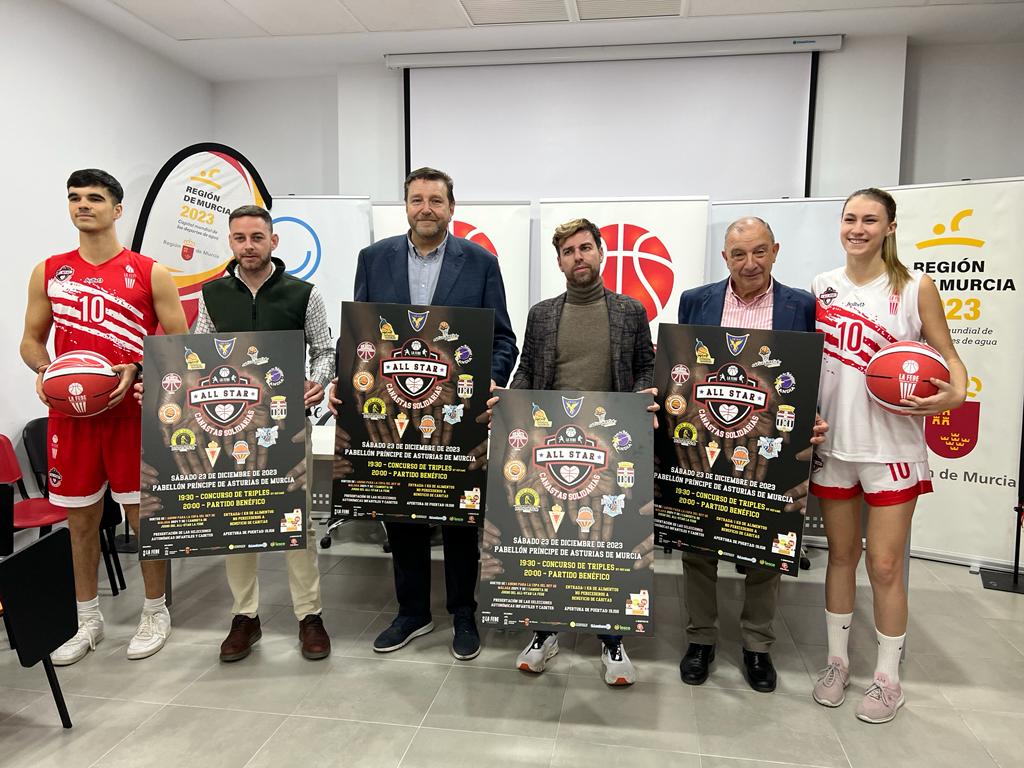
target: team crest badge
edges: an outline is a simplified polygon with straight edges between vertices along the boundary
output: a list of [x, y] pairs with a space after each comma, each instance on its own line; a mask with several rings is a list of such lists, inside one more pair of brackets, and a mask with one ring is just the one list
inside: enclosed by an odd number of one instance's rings
[[382, 398], [376, 397], [371, 397], [366, 400], [362, 410], [364, 419], [374, 421], [386, 419], [386, 403]]
[[670, 375], [671, 379], [677, 384], [684, 384], [690, 377], [690, 372], [688, 367], [683, 364], [676, 364], [671, 370]]
[[214, 342], [216, 351], [222, 359], [227, 359], [231, 354], [233, 352], [236, 340], [235, 338], [227, 339], [216, 339], [215, 337]]
[[186, 346], [184, 350], [185, 352], [185, 359], [188, 370], [205, 370], [206, 366], [196, 353]]
[[271, 418], [275, 420], [284, 420], [287, 416], [287, 401], [285, 396], [278, 395], [270, 397], [270, 410]]
[[257, 444], [261, 447], [268, 448], [276, 444], [278, 437], [278, 426], [271, 427], [258, 427], [256, 430]]
[[68, 265], [63, 265], [55, 271], [54, 277], [59, 282], [64, 282], [70, 279], [74, 275], [74, 271], [72, 267]]
[[754, 412], [763, 410], [767, 403], [767, 392], [759, 387], [756, 380], [748, 377], [743, 368], [734, 362], [724, 365], [715, 373], [707, 376], [704, 383], [694, 385], [694, 399], [706, 407], [714, 420], [727, 429], [737, 426], [746, 421]]
[[451, 342], [459, 340], [459, 335], [451, 333], [449, 323], [445, 321], [440, 321], [438, 328], [439, 336], [434, 337], [433, 341], [447, 341]]
[[127, 289], [132, 289], [135, 285], [137, 277], [134, 269], [130, 264], [124, 265], [124, 284]]
[[185, 428], [177, 430], [172, 434], [170, 444], [171, 450], [175, 452], [187, 452], [195, 450], [196, 442], [196, 435], [192, 430]]
[[419, 312], [415, 312], [408, 310], [407, 312], [410, 325], [416, 333], [421, 331], [425, 325], [429, 311]]
[[734, 357], [739, 355], [744, 348], [749, 338], [749, 334], [740, 335], [736, 335], [726, 332], [726, 338], [727, 346], [729, 351]]
[[594, 411], [595, 420], [589, 424], [589, 428], [600, 427], [611, 427], [617, 425], [617, 420], [607, 418], [607, 410], [602, 406], [597, 406]]
[[277, 387], [284, 383], [285, 378], [284, 373], [281, 368], [275, 366], [267, 371], [264, 377], [268, 385], [272, 387]]
[[182, 380], [180, 375], [176, 373], [168, 373], [161, 379], [161, 385], [164, 390], [169, 393], [173, 393], [179, 390], [182, 385]]
[[248, 408], [260, 402], [262, 393], [259, 385], [252, 384], [249, 378], [240, 375], [230, 366], [218, 366], [210, 376], [200, 380], [199, 385], [188, 390], [188, 401], [190, 406], [197, 409], [219, 427], [230, 427], [241, 419]]
[[400, 439], [404, 438], [404, 434], [410, 422], [409, 417], [403, 412], [396, 415], [394, 420], [397, 428]]
[[704, 449], [708, 459], [709, 467], [712, 467], [722, 451], [716, 441], [712, 441], [706, 445]]
[[175, 403], [167, 403], [160, 407], [158, 413], [159, 419], [162, 423], [170, 425], [178, 422], [181, 417], [182, 413], [180, 406]]
[[528, 443], [528, 434], [523, 428], [516, 428], [509, 433], [508, 440], [509, 445], [514, 449], [521, 449]]
[[560, 504], [555, 504], [548, 510], [548, 515], [554, 530], [557, 533], [565, 514], [563, 509]]
[[788, 394], [792, 392], [796, 389], [796, 377], [790, 372], [781, 373], [775, 380], [774, 387], [779, 394]]
[[357, 355], [362, 361], [367, 362], [375, 357], [376, 347], [371, 341], [362, 341], [357, 346], [356, 351]]
[[453, 405], [447, 404], [443, 406], [443, 420], [447, 423], [454, 425], [460, 422], [463, 418], [464, 404]]
[[542, 428], [552, 427], [552, 422], [548, 418], [545, 411], [535, 403], [531, 403], [532, 407], [532, 415], [535, 427]]
[[575, 418], [580, 412], [584, 397], [574, 398], [568, 398], [562, 395], [561, 399], [564, 411], [569, 418]]
[[633, 462], [621, 462], [617, 463], [616, 481], [620, 488], [627, 489], [633, 487], [635, 478], [635, 471]]
[[472, 349], [467, 345], [461, 345], [455, 350], [454, 357], [457, 364], [463, 366], [472, 362], [473, 356]]
[[213, 441], [209, 441], [205, 449], [206, 454], [210, 463], [211, 467], [214, 467], [221, 452], [221, 447], [219, 443]]
[[521, 480], [525, 477], [527, 469], [525, 463], [517, 459], [513, 459], [505, 464], [503, 471], [504, 477], [511, 482], [517, 482]]
[[626, 430], [622, 430], [613, 435], [612, 442], [614, 449], [618, 452], [622, 452], [628, 450], [632, 445], [632, 439], [630, 434]]
[[373, 375], [366, 371], [357, 371], [353, 377], [353, 385], [356, 390], [362, 392], [368, 392], [373, 388], [375, 381]]
[[833, 301], [835, 300], [838, 295], [838, 291], [833, 287], [829, 286], [818, 296], [818, 300], [826, 307], [830, 306]]
[[758, 438], [758, 453], [766, 459], [772, 459], [778, 457], [783, 441], [782, 437], [774, 438], [762, 436]]
[[592, 527], [595, 521], [594, 515], [592, 509], [588, 506], [583, 506], [578, 509], [576, 522], [583, 533], [588, 533]]
[[781, 432], [792, 432], [795, 426], [796, 410], [794, 406], [786, 405], [779, 405], [776, 417], [776, 428]]
[[457, 381], [457, 392], [459, 397], [463, 399], [468, 399], [472, 398], [474, 391], [474, 383], [473, 376], [469, 374], [459, 374]]
[[391, 356], [382, 360], [380, 366], [381, 375], [394, 384], [400, 392], [414, 402], [419, 402], [426, 398], [437, 386], [449, 379], [449, 365], [441, 360], [439, 354], [430, 350], [422, 340], [414, 338], [406, 342], [403, 346], [392, 351]]
[[194, 257], [195, 246], [195, 242], [190, 240], [183, 240], [180, 253], [182, 260], [189, 261]]
[[248, 442], [244, 441], [236, 441], [233, 447], [232, 454], [236, 461], [236, 464], [241, 465], [246, 461], [251, 454]]
[[686, 410], [686, 399], [680, 395], [674, 394], [666, 397], [665, 406], [667, 412], [673, 415], [680, 415]]
[[609, 517], [613, 518], [619, 516], [624, 510], [625, 498], [624, 494], [613, 495], [606, 494], [602, 496], [602, 512]]
[[242, 363], [242, 367], [250, 365], [262, 365], [269, 362], [269, 358], [259, 355], [259, 349], [255, 346], [249, 346], [247, 352], [249, 359]]
[[588, 437], [575, 425], [567, 425], [560, 428], [555, 435], [546, 438], [544, 444], [533, 448], [533, 463], [543, 470], [541, 479], [548, 478], [565, 490], [573, 491], [586, 486], [590, 479], [607, 466], [607, 453], [596, 446], [596, 441]]
[[774, 358], [772, 358], [772, 350], [766, 345], [760, 347], [759, 352], [760, 360], [752, 364], [752, 367], [759, 367], [763, 366], [769, 368], [774, 368], [780, 366], [782, 361]]
[[678, 444], [685, 447], [695, 446], [697, 443], [697, 431], [693, 424], [686, 422], [681, 422], [675, 428], [673, 435], [673, 441]]
[[738, 471], [743, 471], [750, 461], [750, 457], [748, 449], [743, 446], [738, 446], [733, 450], [732, 462]]
[[61, 485], [62, 479], [61, 473], [55, 468], [51, 468], [48, 472], [47, 476], [49, 485], [52, 487], [58, 487]]
[[427, 414], [422, 416], [419, 425], [419, 429], [426, 439], [430, 439], [436, 429], [436, 419], [431, 415]]
[[708, 347], [699, 339], [696, 339], [695, 346], [696, 362], [703, 365], [714, 364], [715, 360], [710, 354]]
[[981, 403], [975, 400], [967, 400], [957, 409], [936, 414], [925, 418], [925, 435], [927, 444], [931, 451], [944, 458], [954, 459], [964, 457], [974, 450], [978, 442]]
[[398, 337], [393, 328], [390, 322], [381, 316], [379, 316], [379, 329], [382, 341], [397, 341]]
[[539, 494], [535, 489], [527, 487], [522, 489], [515, 494], [513, 509], [518, 512], [529, 513], [535, 513], [540, 510], [539, 501]]

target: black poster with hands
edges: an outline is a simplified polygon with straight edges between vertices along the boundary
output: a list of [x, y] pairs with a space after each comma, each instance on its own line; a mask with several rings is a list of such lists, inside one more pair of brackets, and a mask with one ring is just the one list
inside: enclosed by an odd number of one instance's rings
[[797, 577], [803, 524], [803, 508], [812, 461], [810, 439], [815, 419], [823, 342], [821, 334], [684, 325], [660, 324], [654, 380], [660, 394], [659, 428], [655, 432], [655, 533], [657, 546], [672, 547]]
[[651, 619], [653, 572], [652, 416], [646, 409], [652, 398], [644, 394], [503, 389], [493, 415], [487, 516], [484, 525], [480, 594], [482, 625], [617, 634], [653, 634]]
[[149, 336], [145, 339], [145, 387], [143, 407], [140, 559], [159, 559], [206, 555], [302, 549], [306, 547], [306, 493], [299, 479], [305, 472], [306, 417], [304, 412], [305, 344], [302, 330], [191, 335]]
[[338, 397], [342, 400], [337, 421], [335, 473], [331, 508], [336, 517], [371, 518], [393, 522], [480, 525], [484, 510], [488, 429], [486, 407], [489, 394], [494, 315], [490, 309], [355, 302], [343, 302], [338, 347]]

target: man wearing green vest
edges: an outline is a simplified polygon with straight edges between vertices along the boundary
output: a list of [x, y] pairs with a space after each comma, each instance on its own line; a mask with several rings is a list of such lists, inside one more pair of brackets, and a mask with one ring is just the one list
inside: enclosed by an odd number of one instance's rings
[[[226, 275], [203, 286], [194, 333], [221, 333], [303, 329], [309, 350], [309, 373], [305, 383], [304, 406], [308, 408], [320, 402], [335, 368], [335, 354], [323, 299], [316, 286], [286, 273], [284, 262], [271, 256], [278, 243], [269, 212], [259, 206], [247, 205], [236, 209], [229, 215], [229, 242], [235, 260], [227, 266]], [[294, 612], [299, 622], [299, 635], [303, 656], [308, 659], [322, 659], [330, 654], [330, 639], [323, 625], [316, 543], [313, 525], [307, 525], [307, 548], [285, 553]], [[250, 654], [252, 645], [261, 638], [257, 569], [259, 554], [228, 555], [225, 560], [229, 585], [234, 598], [232, 628], [220, 648], [220, 659], [225, 662], [241, 660]]]

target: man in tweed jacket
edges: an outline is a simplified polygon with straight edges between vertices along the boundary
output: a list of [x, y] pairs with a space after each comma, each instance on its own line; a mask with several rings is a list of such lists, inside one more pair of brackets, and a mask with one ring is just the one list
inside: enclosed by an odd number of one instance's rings
[[[567, 290], [559, 296], [542, 301], [530, 309], [523, 350], [511, 387], [544, 390], [572, 390], [657, 393], [653, 386], [655, 358], [646, 311], [637, 299], [606, 290], [600, 274], [604, 253], [599, 229], [587, 219], [576, 219], [557, 227], [552, 241], [556, 251], [559, 267], [566, 277]], [[601, 635], [605, 683], [612, 685], [630, 685], [637, 679], [636, 670], [626, 654], [619, 635]], [[531, 642], [516, 659], [516, 668], [538, 673], [545, 671], [546, 661], [558, 653], [557, 633], [535, 632]]]

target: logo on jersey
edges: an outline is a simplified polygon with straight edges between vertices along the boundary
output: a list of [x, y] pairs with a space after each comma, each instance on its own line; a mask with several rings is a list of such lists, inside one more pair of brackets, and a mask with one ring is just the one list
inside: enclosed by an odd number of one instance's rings
[[739, 355], [744, 348], [749, 338], [749, 334], [740, 335], [736, 335], [726, 332], [726, 338], [727, 346], [729, 351], [734, 357]]
[[236, 340], [235, 338], [227, 339], [215, 339], [214, 340], [216, 351], [222, 359], [227, 359], [233, 351]]
[[[756, 412], [763, 410], [767, 403], [767, 392], [758, 386], [759, 382], [749, 377], [741, 366], [735, 363], [728, 363], [720, 368], [716, 373], [709, 374], [703, 383], [695, 384], [693, 397], [699, 403], [705, 406], [712, 419], [724, 428], [729, 429], [743, 425]], [[704, 418], [705, 412], [701, 411], [700, 416]]]
[[51, 468], [47, 474], [49, 486], [56, 488], [60, 486], [62, 481], [61, 473], [55, 468]]
[[403, 346], [392, 351], [391, 356], [382, 360], [380, 364], [380, 374], [391, 382], [388, 386], [389, 393], [394, 395], [393, 384], [399, 392], [414, 403], [419, 403], [433, 393], [440, 394], [441, 384], [449, 379], [449, 365], [441, 360], [439, 354], [430, 350], [422, 340], [414, 337]]
[[897, 291], [889, 295], [889, 313], [894, 316], [898, 314], [900, 305], [900, 295]]
[[134, 288], [136, 281], [136, 276], [134, 268], [130, 264], [124, 265], [124, 284], [127, 289], [131, 289]]
[[[598, 448], [596, 441], [586, 436], [581, 429], [573, 425], [567, 425], [560, 428], [555, 435], [546, 438], [543, 445], [535, 447], [533, 451], [533, 464], [542, 470], [540, 477], [548, 492], [557, 492], [557, 488], [572, 491], [585, 488], [584, 494], [589, 494], [596, 485], [599, 478], [597, 472], [607, 467], [607, 455], [605, 451]], [[565, 493], [556, 493], [561, 498], [565, 498]]]
[[64, 282], [70, 279], [74, 274], [73, 268], [67, 265], [63, 265], [55, 271], [54, 277], [59, 282]]
[[228, 366], [218, 366], [210, 376], [200, 380], [199, 385], [188, 390], [188, 401], [190, 406], [197, 409], [219, 427], [231, 427], [242, 418], [249, 407], [260, 402], [262, 393], [259, 385], [250, 383], [250, 379], [239, 375], [236, 370]]
[[830, 286], [818, 295], [818, 299], [824, 306], [829, 307], [838, 295], [838, 291], [833, 287]]

